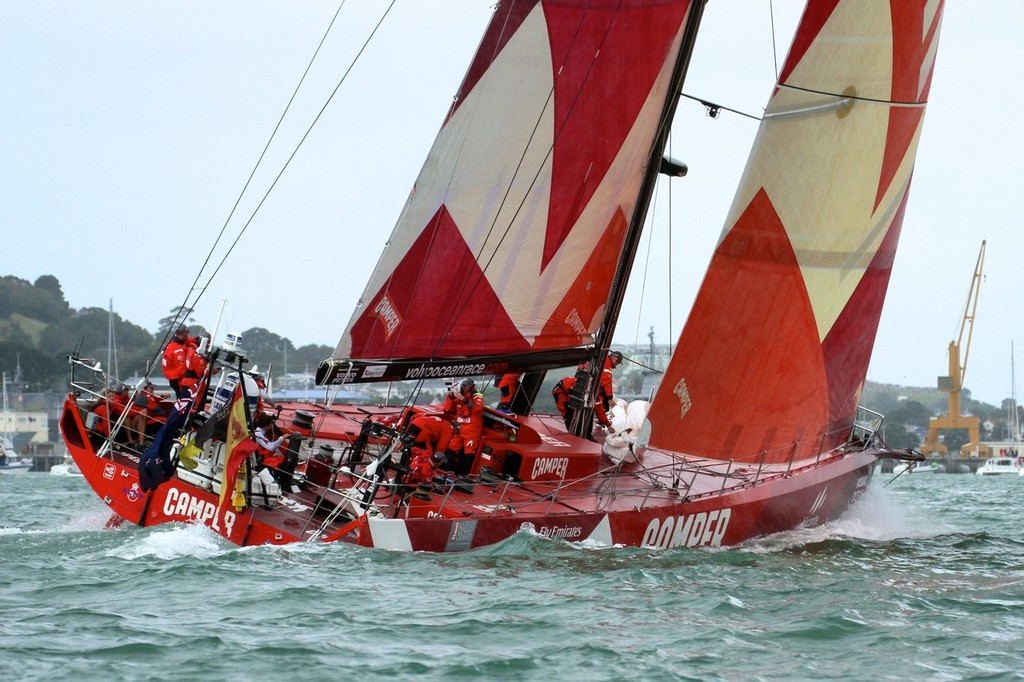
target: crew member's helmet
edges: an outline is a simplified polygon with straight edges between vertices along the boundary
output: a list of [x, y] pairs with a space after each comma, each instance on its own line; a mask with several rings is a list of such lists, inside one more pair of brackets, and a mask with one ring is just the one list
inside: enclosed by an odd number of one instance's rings
[[609, 354], [609, 358], [617, 364], [621, 363], [623, 360], [623, 354], [619, 351], [611, 351]]
[[475, 392], [475, 384], [474, 380], [470, 379], [464, 379], [460, 385], [460, 393]]

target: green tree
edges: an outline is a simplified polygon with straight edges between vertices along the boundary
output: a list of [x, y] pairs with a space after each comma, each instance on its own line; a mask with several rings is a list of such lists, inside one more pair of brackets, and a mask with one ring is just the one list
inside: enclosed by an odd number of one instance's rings
[[6, 318], [14, 313], [13, 302], [13, 298], [10, 289], [3, 280], [0, 280], [0, 319]]
[[170, 309], [170, 314], [160, 319], [158, 323], [158, 329], [155, 336], [159, 340], [164, 339], [169, 340], [171, 337], [172, 326], [175, 330], [180, 324], [184, 324], [190, 327], [190, 333], [195, 333], [191, 328], [195, 321], [192, 315], [193, 309], [182, 306], [177, 306]]
[[883, 437], [886, 443], [891, 447], [898, 450], [906, 448], [912, 448], [916, 449], [921, 443], [921, 439], [916, 435], [905, 428], [902, 423], [891, 422], [887, 419], [884, 425], [884, 432]]
[[943, 443], [947, 448], [948, 454], [956, 455], [960, 453], [960, 448], [969, 441], [969, 434], [967, 429], [960, 428], [956, 429], [947, 429], [942, 431]]
[[[289, 351], [288, 362], [288, 371], [297, 373], [309, 371], [310, 372], [315, 372], [320, 363], [331, 355], [333, 351], [332, 347], [325, 345], [320, 345], [310, 344], [295, 349], [294, 351]], [[284, 371], [283, 363], [280, 368]]]
[[256, 327], [242, 332], [242, 345], [246, 356], [250, 362], [250, 366], [258, 365], [261, 369], [265, 369], [273, 364], [276, 373], [283, 371], [285, 354], [289, 354], [289, 361], [295, 349], [290, 340], [280, 336], [264, 328]]
[[0, 367], [9, 372], [11, 368], [20, 367], [27, 389], [33, 391], [39, 391], [55, 388], [63, 388], [67, 363], [63, 358], [51, 357], [32, 347], [8, 341], [0, 341]]
[[890, 410], [885, 413], [887, 424], [897, 423], [900, 424], [908, 424], [926, 428], [933, 414], [931, 410], [915, 400], [905, 400], [900, 403], [894, 409]]
[[7, 316], [13, 313], [17, 313], [27, 317], [49, 323], [55, 322], [60, 320], [68, 315], [68, 309], [62, 295], [56, 296], [50, 291], [44, 288], [37, 288], [27, 281], [13, 276], [5, 276], [0, 281], [0, 286], [5, 292], [0, 298], [7, 311]]
[[[82, 308], [70, 317], [56, 324], [49, 325], [40, 335], [39, 346], [40, 351], [51, 356], [69, 355], [75, 352], [87, 357], [105, 358], [110, 339], [109, 335], [110, 313], [102, 308]], [[114, 333], [119, 359], [131, 356], [148, 356], [153, 346], [153, 336], [145, 329], [122, 319], [119, 315], [114, 314]]]
[[56, 300], [61, 303], [64, 309], [69, 311], [70, 307], [65, 298], [64, 293], [58, 279], [52, 275], [42, 275], [35, 280], [34, 287], [47, 292]]

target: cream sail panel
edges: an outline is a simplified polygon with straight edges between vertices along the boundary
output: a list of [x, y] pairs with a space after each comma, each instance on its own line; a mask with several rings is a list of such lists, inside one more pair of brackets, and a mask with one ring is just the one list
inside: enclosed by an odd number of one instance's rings
[[[893, 68], [892, 57], [893, 27], [888, 3], [875, 0], [860, 0], [854, 3], [839, 3], [819, 32], [806, 53], [785, 80], [788, 85], [820, 93], [843, 93], [851, 83], [851, 74], [855, 74], [857, 94], [861, 98], [885, 101], [890, 99]], [[873, 11], [864, 11], [864, 6], [873, 4], [877, 8]], [[841, 51], [842, 59], [829, 58]]]
[[[364, 312], [364, 307], [380, 291], [402, 261], [429, 221], [442, 206], [454, 211], [453, 216], [463, 234], [485, 231], [495, 224], [497, 206], [503, 201], [519, 205], [523, 200], [521, 188], [517, 197], [509, 195], [522, 150], [533, 135], [534, 142], [528, 155], [546, 154], [551, 146], [552, 125], [538, 124], [533, 116], [523, 114], [544, 109], [552, 88], [550, 64], [551, 58], [541, 9], [538, 5], [441, 129], [421, 170], [387, 246], [371, 276], [334, 354], [335, 359], [351, 356], [350, 330]], [[516, 104], [512, 107], [506, 98], [495, 98], [495, 91], [508, 90], [510, 74], [518, 85]], [[548, 68], [531, 69], [528, 78], [518, 55], [524, 53], [538, 60], [545, 60]], [[550, 163], [537, 172], [542, 176], [550, 176]], [[476, 188], [477, 180], [490, 180], [488, 187]], [[539, 187], [550, 187], [546, 177], [538, 182]], [[469, 241], [470, 247], [479, 255], [478, 246]], [[471, 209], [466, 206], [474, 198], [476, 205]], [[467, 173], [463, 168], [471, 165], [475, 170]], [[492, 77], [495, 72], [501, 72], [500, 79]], [[433, 267], [445, 268], [443, 261]], [[543, 117], [550, 119], [550, 110]], [[535, 159], [534, 168], [541, 166]]]
[[[765, 189], [786, 230], [805, 279], [822, 340], [844, 308], [883, 239], [902, 200], [911, 172], [920, 126], [879, 206], [873, 210], [887, 138], [877, 133], [887, 129], [890, 109], [885, 103], [859, 100], [835, 109], [840, 98], [781, 87], [770, 102], [757, 146], [727, 223], [733, 226], [758, 191]], [[815, 41], [787, 81], [806, 84], [817, 90], [845, 92], [853, 85], [858, 90], [891, 90], [891, 76], [883, 86], [877, 73], [892, 74], [891, 47], [880, 50], [875, 42], [830, 41], [827, 37]], [[857, 63], [874, 75], [865, 81], [838, 80], [817, 65], [834, 63], [826, 57], [839, 44], [853, 52]], [[882, 28], [876, 22], [866, 29], [874, 37], [882, 30], [892, 38], [888, 20]], [[835, 27], [839, 15], [826, 24], [825, 31]]]
[[[494, 208], [503, 200], [519, 204], [523, 197], [505, 197], [512, 182], [524, 147], [533, 134], [542, 137], [534, 143], [532, 154], [546, 154], [551, 145], [551, 125], [537, 125], [535, 116], [523, 113], [539, 111], [548, 99], [551, 91], [550, 69], [533, 69], [528, 78], [521, 77], [521, 57], [513, 59], [512, 53], [538, 54], [550, 64], [550, 55], [539, 4], [438, 134], [389, 242], [361, 297], [362, 302], [370, 301], [393, 273], [432, 216], [443, 206], [458, 206], [456, 219], [463, 234], [486, 231], [494, 222]], [[516, 106], [510, 106], [508, 100], [494, 97], [495, 88], [507, 89], [510, 73], [519, 85]], [[488, 178], [490, 186], [481, 191], [472, 185], [468, 189], [463, 183]], [[477, 198], [476, 212], [467, 220], [466, 200]], [[349, 324], [349, 328], [363, 312], [358, 308]], [[464, 172], [461, 166], [473, 164], [475, 172]], [[470, 242], [471, 249], [477, 254], [479, 245]], [[492, 78], [495, 72], [502, 72], [499, 79]], [[506, 106], [489, 107], [500, 102]]]

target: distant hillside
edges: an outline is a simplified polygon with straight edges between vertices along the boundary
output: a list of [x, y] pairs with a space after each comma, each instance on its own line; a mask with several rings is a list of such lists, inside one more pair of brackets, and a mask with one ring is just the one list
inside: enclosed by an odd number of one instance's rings
[[[19, 390], [62, 390], [66, 387], [68, 355], [74, 353], [106, 363], [111, 313], [100, 307], [71, 308], [65, 299], [59, 281], [53, 275], [43, 275], [33, 282], [10, 276], [0, 277], [0, 368], [12, 381], [19, 366], [21, 373]], [[920, 441], [914, 432], [926, 429], [930, 418], [948, 411], [948, 396], [934, 389], [867, 382], [861, 404], [886, 416], [886, 440], [895, 447], [916, 446]], [[113, 314], [117, 350], [116, 365], [121, 377], [146, 373], [148, 365], [158, 358], [167, 330], [183, 320], [196, 332], [201, 329], [188, 314], [173, 308], [160, 322], [155, 333]], [[276, 375], [314, 369], [333, 349], [325, 345], [309, 345], [297, 348], [289, 340], [263, 328], [253, 328], [242, 332], [246, 352], [251, 364]], [[968, 390], [961, 398], [962, 410], [978, 416], [993, 427], [982, 438], [991, 439], [1005, 432], [1005, 407], [988, 405], [971, 399]], [[617, 379], [630, 381], [628, 371]], [[638, 376], [633, 383], [643, 386], [643, 378]]]
[[[16, 371], [20, 367], [20, 390], [63, 390], [66, 386], [67, 356], [72, 354], [99, 359], [105, 364], [108, 354], [111, 314], [101, 307], [71, 308], [65, 299], [59, 281], [53, 275], [43, 275], [33, 282], [12, 276], [0, 276], [0, 367], [12, 382]], [[160, 323], [160, 328], [154, 333], [114, 314], [115, 363], [121, 377], [145, 373], [152, 362], [158, 358], [167, 328], [183, 319], [191, 326], [194, 322], [188, 314], [180, 315], [174, 308]], [[289, 340], [263, 328], [253, 328], [242, 332], [250, 363], [266, 370], [272, 366], [274, 374], [315, 368], [333, 349], [325, 345], [309, 345], [297, 348]]]

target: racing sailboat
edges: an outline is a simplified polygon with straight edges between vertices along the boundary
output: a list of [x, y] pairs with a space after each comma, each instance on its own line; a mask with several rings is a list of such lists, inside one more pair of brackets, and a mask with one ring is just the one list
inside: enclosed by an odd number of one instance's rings
[[[511, 413], [484, 409], [481, 441], [463, 474], [415, 478], [407, 424], [417, 416], [445, 416], [441, 405], [400, 408], [282, 403], [275, 420], [287, 439], [287, 474], [277, 481], [254, 475], [258, 464], [248, 446], [254, 388], [248, 388], [239, 347], [210, 351], [211, 366], [224, 363], [240, 380], [207, 410], [182, 402], [164, 480], [139, 479], [149, 453], [110, 447], [86, 426], [96, 367], [77, 357], [61, 423], [68, 449], [96, 492], [120, 518], [142, 525], [197, 521], [237, 544], [339, 541], [396, 550], [457, 551], [493, 544], [524, 530], [571, 541], [656, 548], [731, 545], [766, 534], [824, 523], [841, 515], [866, 487], [876, 458], [894, 455], [880, 438], [881, 416], [858, 407], [902, 224], [935, 61], [942, 0], [810, 0], [768, 102], [742, 180], [674, 355], [623, 456], [610, 456], [609, 435], [593, 430], [591, 412], [657, 175], [682, 175], [683, 167], [663, 155], [705, 7], [699, 0], [504, 0], [498, 6], [390, 238], [336, 349], [317, 371], [318, 384], [475, 377], [523, 372], [524, 399]], [[579, 365], [571, 422], [529, 409], [543, 371]]]

